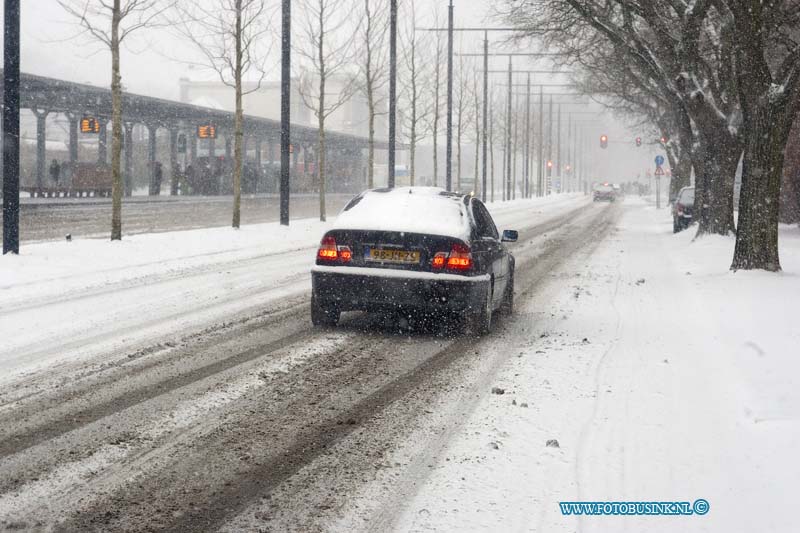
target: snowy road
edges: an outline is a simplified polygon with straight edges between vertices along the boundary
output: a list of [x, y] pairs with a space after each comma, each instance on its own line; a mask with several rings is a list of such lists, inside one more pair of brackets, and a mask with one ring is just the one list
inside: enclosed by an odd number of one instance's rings
[[[401, 333], [378, 318], [352, 314], [335, 330], [314, 330], [308, 320], [308, 273], [319, 228], [311, 224], [308, 237], [270, 249], [230, 249], [222, 257], [154, 266], [146, 261], [131, 269], [104, 268], [100, 254], [95, 269], [103, 273], [105, 284], [65, 276], [41, 283], [18, 276], [0, 298], [0, 317], [20, 330], [0, 352], [0, 364], [5, 370], [0, 399], [0, 527], [68, 530], [191, 531], [223, 528], [232, 531], [257, 529], [310, 531], [364, 526], [351, 521], [368, 518], [368, 524], [392, 524], [396, 517], [379, 503], [396, 489], [411, 495], [436, 450], [482, 393], [498, 365], [508, 358], [509, 341], [530, 328], [530, 317], [522, 313], [498, 325], [497, 332], [480, 342], [449, 336], [447, 330]], [[591, 205], [582, 197], [563, 197], [537, 207], [520, 202], [492, 209], [500, 226], [520, 229], [517, 257], [517, 297], [522, 310], [570, 260], [578, 260], [603, 242], [618, 217], [620, 206]], [[352, 512], [353, 501], [372, 501], [376, 508]], [[393, 487], [386, 494], [362, 495], [378, 486]], [[136, 242], [117, 252], [136, 254]], [[408, 461], [389, 461], [406, 450]], [[22, 299], [15, 291], [24, 290], [35, 297]], [[421, 442], [412, 437], [420, 432], [428, 437]]]

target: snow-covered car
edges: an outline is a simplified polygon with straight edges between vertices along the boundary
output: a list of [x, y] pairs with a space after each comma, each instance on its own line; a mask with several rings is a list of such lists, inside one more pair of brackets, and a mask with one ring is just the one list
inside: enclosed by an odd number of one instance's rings
[[315, 325], [337, 325], [341, 312], [354, 310], [371, 311], [388, 310], [423, 316], [454, 314], [461, 316], [468, 330], [479, 335], [490, 331], [495, 310], [509, 313], [513, 310], [515, 260], [504, 243], [517, 241], [517, 231], [506, 230], [500, 235], [490, 214], [481, 201], [469, 195], [461, 195], [430, 187], [404, 187], [369, 190], [352, 199], [343, 209], [332, 228], [322, 238], [312, 273], [311, 317]]
[[593, 191], [593, 201], [606, 201], [615, 202], [617, 195], [617, 193], [613, 186], [607, 184], [603, 184], [595, 187]]
[[680, 190], [672, 207], [673, 221], [673, 232], [677, 233], [689, 227], [693, 220], [693, 212], [695, 196], [695, 187], [685, 187]]

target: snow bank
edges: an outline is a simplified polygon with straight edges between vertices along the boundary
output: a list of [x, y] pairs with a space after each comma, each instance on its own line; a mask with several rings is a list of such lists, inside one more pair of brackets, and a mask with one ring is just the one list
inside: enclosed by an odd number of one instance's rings
[[[502, 396], [488, 390], [448, 446], [396, 524], [396, 531], [666, 531], [786, 532], [800, 530], [794, 500], [800, 477], [800, 361], [797, 348], [800, 344], [800, 234], [796, 227], [781, 227], [782, 274], [728, 271], [735, 241], [715, 236], [694, 241], [692, 230], [673, 236], [669, 212], [626, 200], [622, 221], [590, 258], [580, 257], [554, 276], [554, 282], [540, 289], [532, 300], [521, 304], [509, 329], [517, 334], [490, 340], [489, 348], [509, 354], [506, 364], [491, 384], [506, 390]], [[562, 516], [558, 503], [562, 501], [693, 501], [701, 497], [711, 504], [705, 516]]]

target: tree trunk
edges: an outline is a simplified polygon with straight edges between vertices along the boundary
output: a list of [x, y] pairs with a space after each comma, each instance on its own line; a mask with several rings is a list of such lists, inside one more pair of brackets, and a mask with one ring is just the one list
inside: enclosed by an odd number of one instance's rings
[[783, 106], [772, 110], [768, 104], [755, 109], [746, 124], [750, 132], [746, 145], [739, 208], [739, 227], [731, 270], [763, 269], [770, 271], [780, 271], [778, 240], [778, 222], [779, 200], [784, 157], [783, 151], [788, 135], [780, 125], [783, 121], [780, 115], [786, 111]]
[[318, 46], [319, 73], [320, 77], [319, 84], [318, 134], [317, 165], [320, 207], [320, 221], [325, 222], [326, 218], [325, 191], [326, 187], [326, 150], [325, 127], [325, 116], [326, 112], [325, 105], [326, 74], [324, 50], [324, 33], [325, 14], [323, 9], [320, 9], [319, 16], [319, 24], [320, 32]]
[[800, 223], [800, 118], [795, 120], [794, 127], [785, 151], [784, 172], [781, 194], [780, 217], [780, 222], [788, 224], [793, 224]]
[[122, 90], [121, 82], [119, 29], [121, 18], [120, 0], [114, 0], [112, 16], [111, 43], [112, 67], [112, 80], [111, 84], [112, 98], [112, 217], [111, 240], [121, 240], [122, 234], [121, 208], [123, 191], [123, 183], [121, 169], [122, 131], [122, 100], [121, 96]]
[[457, 127], [457, 183], [456, 190], [461, 193], [462, 165], [462, 117], [463, 113], [459, 112]]
[[235, 81], [235, 103], [234, 148], [233, 198], [233, 212], [232, 227], [238, 229], [240, 225], [241, 187], [241, 181], [243, 162], [243, 113], [242, 90], [242, 0], [236, 0], [235, 5], [236, 12], [235, 33], [235, 67], [234, 71]]
[[365, 9], [367, 25], [366, 34], [365, 80], [368, 105], [368, 173], [367, 188], [370, 189], [374, 188], [374, 177], [375, 147], [374, 143], [375, 135], [375, 109], [374, 92], [372, 76], [372, 68], [371, 30], [372, 18], [369, 4], [370, 0], [365, 0]]
[[733, 212], [734, 184], [736, 171], [741, 153], [741, 144], [735, 136], [712, 127], [701, 128], [700, 148], [692, 155], [696, 178], [695, 212], [698, 217], [698, 228], [697, 237], [706, 234], [728, 235], [735, 231]]

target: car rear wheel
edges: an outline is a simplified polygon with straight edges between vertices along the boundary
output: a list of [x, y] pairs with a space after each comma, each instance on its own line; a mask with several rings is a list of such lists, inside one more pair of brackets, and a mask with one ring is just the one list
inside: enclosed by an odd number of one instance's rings
[[677, 233], [681, 231], [681, 224], [678, 218], [674, 216], [673, 221], [673, 233]]
[[514, 304], [514, 274], [512, 270], [506, 290], [503, 301], [501, 305], [500, 310], [501, 314], [505, 315], [509, 315], [513, 314]]
[[493, 290], [491, 284], [488, 289], [488, 293], [483, 303], [482, 301], [479, 309], [471, 309], [467, 316], [466, 325], [468, 333], [475, 336], [482, 336], [487, 334], [491, 331], [493, 308], [492, 310]]
[[315, 326], [324, 326], [329, 327], [334, 326], [338, 323], [340, 316], [340, 311], [336, 306], [319, 302], [312, 294], [311, 305], [311, 314], [312, 324]]

